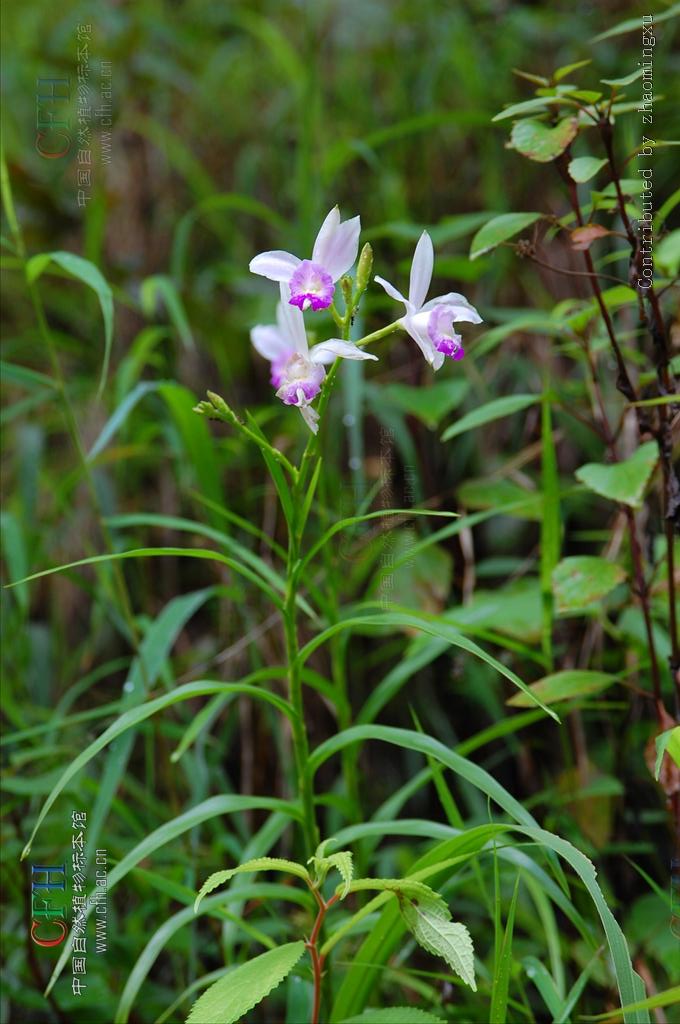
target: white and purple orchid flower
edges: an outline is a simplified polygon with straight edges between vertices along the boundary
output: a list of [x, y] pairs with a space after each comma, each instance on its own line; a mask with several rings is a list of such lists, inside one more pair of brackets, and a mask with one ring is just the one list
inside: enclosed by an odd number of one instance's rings
[[447, 356], [457, 360], [462, 358], [464, 354], [462, 337], [454, 330], [453, 324], [461, 321], [477, 324], [483, 321], [476, 309], [460, 293], [448, 293], [425, 302], [433, 274], [434, 252], [430, 236], [424, 230], [417, 244], [411, 268], [408, 300], [396, 288], [383, 278], [376, 276], [375, 281], [380, 284], [391, 298], [404, 304], [407, 314], [398, 322], [417, 343], [425, 358], [435, 371], [439, 369]]
[[318, 427], [318, 415], [310, 404], [319, 394], [325, 375], [324, 366], [334, 362], [337, 357], [358, 360], [375, 360], [377, 357], [344, 340], [330, 339], [315, 345], [309, 349], [302, 312], [291, 303], [289, 285], [280, 283], [281, 300], [277, 308], [277, 325], [258, 325], [251, 330], [251, 340], [257, 352], [271, 362], [271, 383], [277, 388], [276, 395], [284, 404], [297, 406], [310, 429], [316, 434]]
[[339, 211], [337, 205], [329, 213], [322, 224], [313, 247], [312, 258], [302, 260], [290, 253], [283, 251], [269, 251], [255, 256], [249, 266], [251, 272], [288, 285], [290, 292], [289, 303], [303, 311], [328, 308], [333, 300], [335, 284], [353, 265], [357, 257], [360, 229], [360, 216], [341, 223]]

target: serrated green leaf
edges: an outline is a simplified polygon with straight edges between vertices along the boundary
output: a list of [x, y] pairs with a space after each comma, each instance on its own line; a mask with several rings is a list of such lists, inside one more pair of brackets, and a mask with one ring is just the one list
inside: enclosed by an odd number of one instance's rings
[[603, 167], [607, 164], [607, 159], [603, 158], [602, 159], [589, 156], [585, 156], [570, 160], [568, 167], [568, 171], [571, 178], [578, 183], [583, 183], [589, 180]]
[[[602, 672], [586, 670], [566, 670], [546, 676], [528, 687], [536, 697], [540, 698], [544, 704], [549, 705], [593, 695], [601, 692], [615, 683], [619, 677]], [[507, 700], [507, 704], [516, 707], [529, 707], [533, 706], [529, 697], [523, 693], [519, 693]]]
[[442, 1019], [413, 1006], [404, 1006], [379, 1009], [369, 1009], [360, 1015], [344, 1020], [341, 1024], [446, 1024]]
[[114, 311], [112, 291], [109, 285], [97, 267], [88, 260], [68, 251], [55, 251], [34, 256], [26, 263], [26, 273], [29, 281], [35, 281], [44, 271], [50, 262], [54, 263], [68, 274], [84, 283], [94, 291], [98, 299], [104, 324], [105, 341], [104, 346], [104, 355], [98, 391], [98, 397], [102, 393], [106, 383], [113, 337]]
[[622, 567], [603, 558], [592, 556], [575, 556], [563, 559], [555, 568], [552, 574], [553, 591], [557, 604], [557, 611], [561, 613], [577, 612], [587, 608], [603, 598], [625, 579], [626, 574]]
[[194, 1004], [187, 1019], [187, 1024], [234, 1024], [260, 1002], [288, 976], [303, 955], [305, 948], [303, 940], [284, 945], [269, 951], [238, 967], [213, 984]]
[[362, 878], [351, 882], [350, 892], [371, 891], [394, 893], [400, 900], [405, 899], [415, 901], [433, 915], [448, 920], [451, 916], [448, 907], [440, 894], [424, 883], [413, 879]]
[[467, 431], [522, 410], [540, 401], [541, 395], [518, 394], [503, 397], [489, 402], [473, 410], [465, 415], [459, 420], [447, 428], [442, 436], [442, 441], [447, 441]]
[[349, 892], [353, 876], [353, 860], [351, 852], [347, 851], [341, 851], [328, 857], [327, 856], [326, 860], [330, 867], [336, 869], [342, 877], [344, 884], [339, 889], [340, 899], [344, 899]]
[[279, 858], [262, 857], [247, 862], [234, 868], [215, 872], [211, 874], [199, 891], [194, 904], [194, 912], [198, 910], [200, 904], [204, 897], [218, 887], [224, 884], [236, 875], [246, 873], [253, 873], [265, 870], [279, 871], [297, 876], [306, 882], [310, 881], [309, 873], [304, 866], [295, 862]]
[[400, 911], [409, 930], [416, 940], [426, 951], [444, 959], [454, 972], [476, 992], [476, 984], [474, 970], [474, 951], [471, 937], [465, 925], [436, 916], [427, 910], [409, 900], [402, 900], [400, 904]]
[[512, 130], [508, 147], [516, 150], [522, 155], [535, 162], [547, 163], [553, 161], [563, 153], [579, 132], [579, 123], [577, 118], [569, 117], [560, 121], [556, 126], [552, 127], [544, 122], [533, 119], [526, 119], [516, 122]]
[[470, 259], [473, 260], [497, 247], [503, 242], [508, 240], [544, 216], [543, 214], [534, 212], [519, 212], [505, 214], [492, 218], [475, 235], [471, 244]]
[[592, 463], [587, 464], [576, 470], [575, 477], [593, 492], [605, 498], [636, 508], [641, 507], [645, 489], [652, 474], [658, 458], [658, 450], [655, 442], [649, 442], [640, 446], [633, 456], [626, 460], [612, 465]]

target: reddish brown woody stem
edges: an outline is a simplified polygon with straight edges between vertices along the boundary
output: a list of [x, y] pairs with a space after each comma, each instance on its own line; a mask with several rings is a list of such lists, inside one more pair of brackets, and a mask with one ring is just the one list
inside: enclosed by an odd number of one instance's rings
[[326, 902], [317, 888], [312, 889], [318, 906], [318, 911], [311, 935], [305, 944], [310, 953], [312, 964], [314, 989], [313, 998], [313, 1006], [311, 1024], [319, 1024], [319, 1018], [321, 1003], [323, 972], [325, 957], [319, 952], [318, 942], [327, 911], [337, 902], [339, 896], [335, 895]]

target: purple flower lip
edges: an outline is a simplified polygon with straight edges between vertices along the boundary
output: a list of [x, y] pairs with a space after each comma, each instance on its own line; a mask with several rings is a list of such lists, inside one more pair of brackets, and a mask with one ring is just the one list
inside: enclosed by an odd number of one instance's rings
[[291, 296], [289, 302], [304, 311], [310, 308], [315, 311], [327, 308], [331, 305], [334, 293], [334, 284], [331, 275], [319, 264], [309, 260], [303, 260], [292, 274], [289, 284]]
[[304, 406], [310, 402], [319, 394], [325, 374], [323, 366], [310, 362], [300, 355], [296, 355], [287, 361], [282, 371], [280, 385], [276, 393], [277, 397], [286, 405]]
[[446, 305], [436, 305], [429, 316], [427, 331], [436, 351], [455, 360], [463, 359], [464, 354], [461, 335], [457, 334], [453, 327], [453, 319], [454, 311]]

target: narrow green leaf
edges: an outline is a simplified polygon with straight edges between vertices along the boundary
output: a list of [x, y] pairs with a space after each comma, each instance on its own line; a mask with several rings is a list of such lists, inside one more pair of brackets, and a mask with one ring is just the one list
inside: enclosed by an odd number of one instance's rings
[[553, 1020], [564, 1020], [564, 1017], [560, 1018], [562, 1003], [553, 978], [545, 965], [535, 956], [527, 956], [522, 959], [522, 965], [526, 973], [538, 990], [549, 1012], [553, 1014]]
[[447, 428], [442, 436], [442, 441], [447, 441], [470, 430], [525, 409], [542, 400], [540, 395], [519, 394], [508, 396], [493, 400], [473, 410], [465, 415], [459, 420]]
[[153, 317], [156, 312], [159, 300], [161, 299], [176, 330], [184, 346], [188, 348], [193, 347], [193, 339], [188, 319], [178, 292], [172, 279], [164, 275], [153, 275], [142, 282], [140, 292], [141, 305], [147, 317]]
[[458, 518], [458, 512], [444, 511], [413, 508], [409, 509], [383, 509], [374, 512], [348, 517], [337, 521], [327, 530], [304, 557], [301, 563], [301, 570], [305, 568], [315, 556], [335, 535], [341, 531], [371, 520], [389, 516], [402, 516], [406, 518], [422, 516], [433, 517]]
[[494, 964], [494, 972], [492, 986], [492, 996], [489, 1019], [491, 1024], [505, 1024], [507, 1012], [510, 973], [513, 961], [512, 952], [512, 946], [516, 905], [520, 879], [518, 874], [506, 922], [504, 935], [499, 954]]
[[45, 270], [52, 261], [68, 274], [84, 283], [94, 291], [98, 299], [104, 324], [104, 355], [98, 391], [98, 397], [102, 394], [107, 380], [113, 336], [114, 314], [113, 298], [111, 288], [97, 267], [88, 260], [68, 251], [55, 251], [49, 253], [39, 254], [29, 259], [26, 265], [27, 279], [33, 283]]
[[187, 1020], [187, 1024], [234, 1024], [251, 1010], [287, 977], [304, 954], [305, 945], [302, 940], [275, 948], [234, 969], [209, 988], [194, 1004]]
[[614, 87], [623, 87], [631, 84], [641, 78], [644, 72], [642, 67], [641, 67], [625, 76], [615, 79], [602, 79], [601, 83]]
[[586, 66], [593, 61], [590, 59], [586, 59], [562, 66], [555, 71], [552, 77], [553, 77], [554, 82], [558, 82], [569, 75], [574, 71]]
[[262, 871], [278, 871], [298, 877], [310, 884], [310, 875], [304, 866], [292, 861], [279, 858], [261, 857], [249, 861], [232, 869], [222, 870], [211, 874], [199, 891], [194, 902], [194, 912], [197, 912], [204, 897], [215, 889], [224, 884], [236, 875], [246, 873], [254, 873]]
[[160, 547], [155, 548], [145, 547], [117, 553], [93, 556], [31, 574], [22, 580], [14, 581], [6, 586], [11, 587], [62, 571], [102, 562], [141, 557], [183, 557], [212, 560], [227, 566], [253, 583], [265, 592], [274, 605], [280, 609], [282, 603], [280, 598], [259, 575], [246, 566], [233, 559], [218, 552], [197, 548]]
[[622, 1007], [620, 1010], [616, 1010], [597, 1015], [582, 1015], [580, 1019], [584, 1021], [601, 1022], [611, 1022], [615, 1024], [622, 1016], [626, 1019], [632, 1019], [626, 1016], [636, 1011], [652, 1009], [669, 1006], [680, 1006], [680, 985], [679, 985]]
[[22, 860], [28, 855], [37, 832], [54, 802], [68, 783], [97, 753], [118, 736], [157, 712], [176, 703], [197, 697], [222, 693], [241, 693], [255, 699], [266, 700], [289, 717], [294, 713], [288, 702], [280, 697], [261, 688], [234, 683], [205, 682], [199, 681], [178, 687], [170, 692], [130, 710], [123, 714], [69, 764], [53, 787], [39, 814], [28, 841], [22, 853]]
[[113, 438], [125, 421], [132, 410], [147, 393], [158, 391], [163, 384], [172, 383], [163, 381], [142, 381], [135, 386], [126, 396], [106, 423], [87, 456], [88, 461], [92, 461], [100, 454]]
[[492, 122], [497, 122], [529, 113], [540, 113], [545, 112], [550, 105], [561, 102], [561, 97], [557, 96], [550, 97], [539, 97], [513, 104], [505, 108], [492, 118]]
[[[456, 646], [481, 659], [526, 693], [530, 692], [526, 684], [510, 669], [452, 626], [434, 618], [430, 619], [408, 612], [395, 611], [346, 619], [334, 624], [320, 633], [305, 645], [300, 652], [300, 660], [303, 664], [315, 650], [337, 633], [355, 628], [378, 627], [393, 627], [407, 629], [414, 629], [444, 640], [452, 646]], [[558, 721], [558, 717], [549, 708], [544, 708], [551, 717]]]

